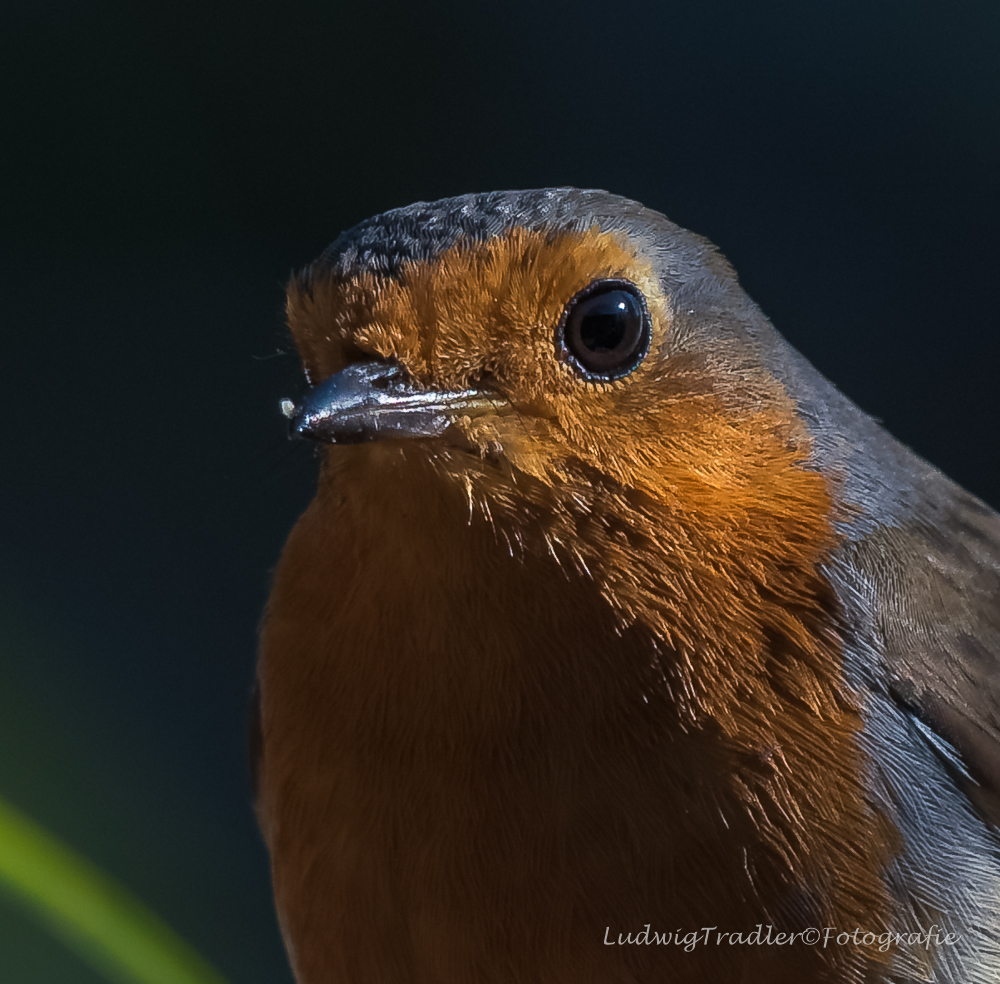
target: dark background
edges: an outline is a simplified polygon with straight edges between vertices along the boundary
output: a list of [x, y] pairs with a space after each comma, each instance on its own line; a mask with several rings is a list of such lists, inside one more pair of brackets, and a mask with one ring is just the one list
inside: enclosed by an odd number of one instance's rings
[[[281, 319], [282, 281], [350, 224], [391, 207], [468, 191], [567, 184], [606, 188], [638, 199], [719, 243], [774, 323], [823, 371], [902, 439], [995, 506], [1000, 504], [1000, 443], [996, 435], [1000, 195], [1000, 8], [994, 0], [778, 2], [424, 4], [191, 0], [158, 5], [109, 0], [7, 0], [0, 13], [0, 266], [2, 473], [0, 480], [0, 792], [128, 884], [238, 984], [289, 981], [271, 908], [265, 855], [250, 814], [244, 759], [245, 706], [269, 570], [315, 479], [309, 450], [288, 446], [277, 400], [301, 391]], [[0, 979], [83, 984], [98, 978], [0, 896]]]

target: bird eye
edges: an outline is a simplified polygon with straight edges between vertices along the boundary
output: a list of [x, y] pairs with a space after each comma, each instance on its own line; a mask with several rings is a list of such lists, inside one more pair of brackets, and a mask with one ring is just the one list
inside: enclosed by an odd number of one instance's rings
[[648, 352], [650, 341], [650, 320], [644, 296], [634, 284], [626, 280], [596, 280], [574, 296], [566, 306], [557, 328], [557, 346], [562, 357], [571, 363], [586, 378], [592, 380], [614, 380], [631, 373], [642, 361]]

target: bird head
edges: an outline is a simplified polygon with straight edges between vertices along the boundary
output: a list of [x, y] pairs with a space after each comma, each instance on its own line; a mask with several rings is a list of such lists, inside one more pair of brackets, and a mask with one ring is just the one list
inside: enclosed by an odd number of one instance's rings
[[[605, 193], [565, 191], [513, 195], [511, 220], [502, 224], [488, 213], [495, 195], [449, 200], [423, 209], [451, 223], [451, 236], [425, 236], [419, 206], [389, 213], [346, 233], [290, 287], [287, 313], [310, 381], [326, 381], [299, 410], [297, 431], [335, 444], [389, 438], [438, 437], [451, 427], [442, 449], [461, 434], [481, 457], [502, 458], [515, 470], [556, 487], [584, 463], [630, 487], [662, 492], [664, 465], [678, 478], [687, 466], [721, 480], [743, 470], [743, 436], [753, 432], [763, 410], [783, 410], [790, 439], [804, 438], [780, 386], [754, 363], [751, 339], [754, 308], [739, 288], [732, 269], [711, 244], [637, 204]], [[467, 220], [481, 211], [478, 225]]]
[[[688, 712], [724, 718], [747, 681], [767, 673], [764, 638], [776, 633], [802, 640], [828, 634], [831, 599], [816, 571], [834, 542], [830, 480], [810, 466], [811, 439], [794, 402], [767, 361], [773, 360], [774, 331], [740, 288], [731, 267], [710, 243], [636, 203], [602, 192], [560, 190], [470, 196], [388, 212], [345, 233], [288, 288], [288, 318], [312, 389], [294, 415], [296, 432], [328, 444], [328, 456], [352, 455], [350, 468], [360, 470], [391, 457], [396, 481], [406, 481], [407, 469], [431, 467], [440, 482], [463, 491], [471, 524], [479, 517], [493, 525], [501, 550], [554, 557], [569, 574], [593, 580], [624, 626], [642, 622], [675, 657], [668, 662]], [[812, 704], [829, 699], [816, 679], [797, 690]]]

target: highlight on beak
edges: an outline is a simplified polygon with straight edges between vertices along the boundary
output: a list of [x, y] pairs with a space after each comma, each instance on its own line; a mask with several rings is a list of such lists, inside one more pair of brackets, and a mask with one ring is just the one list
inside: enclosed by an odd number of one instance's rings
[[350, 365], [310, 390], [297, 409], [288, 399], [281, 402], [282, 412], [290, 418], [292, 435], [335, 444], [359, 443], [386, 437], [435, 437], [443, 434], [457, 417], [508, 412], [510, 404], [499, 394], [480, 389], [456, 391], [422, 390], [413, 385], [400, 365], [393, 361], [371, 361]]

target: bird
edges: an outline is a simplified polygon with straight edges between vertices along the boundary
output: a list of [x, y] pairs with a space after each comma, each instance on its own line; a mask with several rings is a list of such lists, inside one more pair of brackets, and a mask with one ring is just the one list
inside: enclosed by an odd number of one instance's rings
[[996, 984], [1000, 972], [1000, 516], [896, 440], [823, 377], [771, 326], [716, 246], [639, 203], [603, 191], [553, 188], [468, 195], [391, 210], [350, 228], [288, 284], [286, 318], [305, 372], [304, 396], [283, 403], [293, 436], [313, 442], [321, 462], [315, 497], [293, 528], [276, 566], [261, 626], [252, 728], [256, 814], [268, 848], [278, 921], [297, 984], [672, 984], [766, 982]]

